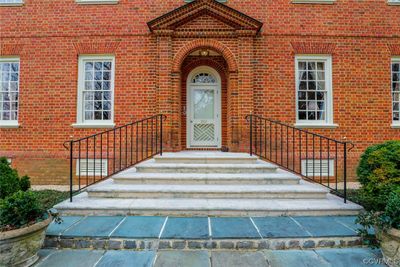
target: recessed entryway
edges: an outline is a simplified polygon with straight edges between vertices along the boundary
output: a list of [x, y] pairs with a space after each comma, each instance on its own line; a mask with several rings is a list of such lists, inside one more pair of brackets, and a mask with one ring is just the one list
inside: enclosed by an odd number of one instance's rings
[[189, 74], [187, 80], [187, 108], [186, 106], [187, 114], [187, 130], [187, 148], [193, 148], [206, 147], [217, 148], [221, 148], [221, 77], [216, 70], [210, 67], [205, 66], [201, 66], [192, 70]]

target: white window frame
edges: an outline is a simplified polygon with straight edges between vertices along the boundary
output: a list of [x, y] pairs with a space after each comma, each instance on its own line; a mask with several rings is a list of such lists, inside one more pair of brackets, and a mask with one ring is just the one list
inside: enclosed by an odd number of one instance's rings
[[[90, 159], [83, 158], [79, 159], [81, 160], [76, 160], [76, 175], [79, 176], [86, 176], [86, 174], [89, 176], [107, 176], [108, 174], [108, 160], [106, 159], [97, 159], [89, 158]], [[88, 164], [89, 168], [87, 173], [85, 168], [81, 170], [80, 167], [80, 162], [83, 164]], [[95, 163], [98, 164], [102, 164], [102, 167], [98, 168], [93, 172], [93, 167]]]
[[[316, 159], [311, 158], [305, 159], [303, 158], [301, 161], [301, 172], [303, 176], [308, 176], [312, 175], [319, 176], [320, 174], [320, 163], [325, 164], [329, 164], [329, 172], [328, 174], [328, 170], [326, 170], [327, 172], [326, 173], [322, 172], [322, 176], [325, 177], [331, 177], [335, 176], [335, 170], [334, 168], [335, 164], [335, 160], [333, 159], [324, 159], [314, 158]], [[307, 167], [310, 167], [306, 165], [311, 165], [311, 171], [308, 170]]]
[[24, 0], [17, 1], [11, 2], [7, 2], [8, 1], [4, 2], [1, 1], [3, 0], [0, 0], [0, 7], [5, 7], [20, 6], [24, 5]]
[[292, 0], [292, 3], [297, 4], [333, 4], [337, 1], [335, 0]]
[[400, 5], [400, 0], [389, 0], [387, 1], [388, 5]]
[[83, 4], [83, 5], [87, 4], [89, 5], [104, 4], [118, 4], [119, 0], [76, 0], [74, 1], [78, 4]]
[[[71, 125], [76, 128], [112, 128], [115, 126], [114, 119], [114, 97], [115, 93], [114, 91], [115, 69], [115, 55], [79, 55], [78, 71], [78, 75], [77, 112], [77, 122]], [[111, 89], [111, 101], [112, 105], [111, 110], [111, 120], [94, 120], [84, 121], [84, 109], [83, 92], [85, 84], [85, 67], [84, 63], [87, 61], [92, 61], [94, 60], [107, 60], [112, 62], [111, 77], [110, 83]]]
[[[332, 55], [304, 55], [300, 54], [295, 56], [295, 77], [296, 111], [296, 121], [295, 126], [301, 128], [335, 128], [339, 126], [333, 123], [333, 98], [332, 75]], [[300, 120], [298, 114], [299, 110], [298, 109], [298, 91], [299, 77], [298, 62], [305, 60], [316, 60], [325, 62], [325, 85], [327, 93], [326, 102], [325, 101], [326, 109], [325, 120]]]
[[[17, 120], [0, 120], [0, 128], [17, 128], [19, 127], [19, 123], [18, 123], [20, 116], [20, 87], [21, 73], [21, 69], [20, 58], [18, 57], [0, 57], [0, 62], [16, 62], [19, 64], [18, 79], [18, 99], [17, 116]], [[1, 108], [0, 111], [1, 113]], [[1, 79], [0, 81], [1, 83]]]
[[392, 98], [391, 105], [391, 112], [392, 128], [400, 128], [400, 120], [398, 121], [394, 121], [393, 118], [393, 110], [394, 112], [393, 105], [394, 101], [393, 97], [392, 84], [393, 80], [392, 75], [393, 75], [392, 68], [393, 63], [397, 63], [400, 64], [400, 57], [393, 57], [391, 61], [390, 68], [390, 84], [391, 100]]

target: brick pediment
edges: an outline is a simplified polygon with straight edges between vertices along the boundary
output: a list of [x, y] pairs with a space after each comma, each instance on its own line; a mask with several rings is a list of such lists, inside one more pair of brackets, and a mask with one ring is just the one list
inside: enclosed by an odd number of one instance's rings
[[184, 5], [153, 20], [147, 23], [151, 32], [158, 34], [179, 34], [179, 32], [190, 32], [194, 34], [198, 33], [204, 35], [217, 32], [225, 32], [243, 35], [256, 35], [260, 30], [262, 26], [261, 22], [214, 0], [197, 0]]

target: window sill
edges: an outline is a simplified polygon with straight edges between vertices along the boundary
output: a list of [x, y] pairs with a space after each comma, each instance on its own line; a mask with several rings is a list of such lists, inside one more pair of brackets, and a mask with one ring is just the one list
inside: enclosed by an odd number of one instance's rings
[[6, 122], [2, 121], [4, 122], [0, 122], [0, 128], [18, 128], [21, 126], [17, 123], [19, 122]]
[[78, 4], [87, 5], [103, 5], [101, 4], [107, 5], [118, 4], [119, 0], [76, 0], [74, 1]]
[[395, 123], [391, 124], [391, 127], [395, 129], [400, 129], [400, 123]]
[[297, 4], [333, 4], [337, 1], [335, 0], [292, 0], [292, 3]]
[[0, 7], [17, 7], [22, 6], [24, 5], [23, 1], [22, 3], [0, 3]]
[[94, 129], [101, 128], [114, 128], [115, 126], [115, 124], [113, 123], [95, 123], [97, 124], [91, 123], [75, 123], [71, 125], [73, 126], [71, 127], [76, 128], [86, 128], [90, 129], [90, 128]]
[[389, 2], [386, 4], [393, 6], [400, 6], [400, 1], [396, 1], [398, 2]]
[[333, 129], [338, 127], [340, 125], [331, 123], [324, 124], [320, 124], [302, 123], [296, 123], [295, 122], [294, 127], [299, 128], [307, 128], [320, 129], [318, 128], [324, 129], [322, 128], [329, 129]]

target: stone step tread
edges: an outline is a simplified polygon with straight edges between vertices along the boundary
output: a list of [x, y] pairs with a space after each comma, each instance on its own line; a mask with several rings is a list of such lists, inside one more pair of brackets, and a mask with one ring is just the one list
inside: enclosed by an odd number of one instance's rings
[[251, 156], [245, 153], [224, 153], [220, 152], [214, 153], [206, 153], [198, 152], [192, 153], [185, 152], [181, 153], [165, 153], [162, 155], [158, 155], [154, 156], [155, 161], [161, 163], [191, 163], [212, 164], [225, 163], [229, 163], [229, 162], [238, 164], [253, 163], [258, 160], [258, 156]]
[[261, 214], [267, 216], [281, 214], [316, 215], [326, 214], [333, 215], [344, 215], [357, 214], [363, 207], [351, 202], [343, 203], [343, 199], [328, 193], [326, 199], [189, 199], [164, 199], [160, 198], [132, 199], [94, 198], [89, 198], [86, 191], [74, 197], [73, 202], [66, 200], [56, 205], [55, 208], [59, 209], [61, 213], [72, 214], [146, 214], [151, 215], [164, 214], [168, 214], [173, 211], [197, 214], [225, 214]]
[[205, 169], [209, 168], [216, 169], [214, 168], [223, 169], [277, 169], [278, 167], [277, 165], [259, 160], [252, 164], [231, 164], [227, 163], [215, 164], [199, 164], [177, 163], [157, 163], [154, 159], [150, 159], [150, 160], [137, 164], [135, 168], [148, 168], [167, 169], [165, 168], [171, 169], [184, 168], [189, 169], [187, 168], [196, 169]]
[[131, 179], [163, 179], [178, 180], [183, 179], [187, 180], [196, 179], [208, 179], [212, 180], [225, 179], [225, 180], [232, 179], [242, 179], [247, 180], [252, 179], [288, 179], [299, 180], [300, 178], [298, 175], [279, 169], [275, 172], [271, 173], [220, 173], [158, 173], [146, 173], [136, 172], [136, 168], [132, 168], [128, 170], [117, 174], [111, 177], [114, 179], [122, 178]]
[[258, 193], [300, 193], [325, 193], [329, 191], [325, 188], [302, 181], [302, 184], [288, 185], [275, 184], [261, 185], [189, 185], [159, 184], [141, 184], [137, 185], [133, 184], [117, 184], [112, 182], [112, 180], [108, 180], [104, 182], [93, 186], [87, 189], [88, 192], [137, 192], [144, 193], [165, 192], [204, 193], [239, 193], [247, 193], [251, 192]]
[[247, 153], [232, 153], [228, 152], [210, 151], [184, 151], [180, 152], [174, 153], [169, 152], [165, 152], [161, 155], [157, 155], [153, 157], [156, 159], [160, 158], [177, 159], [186, 159], [190, 158], [201, 159], [253, 159], [258, 159], [258, 157], [254, 155], [251, 156]]

